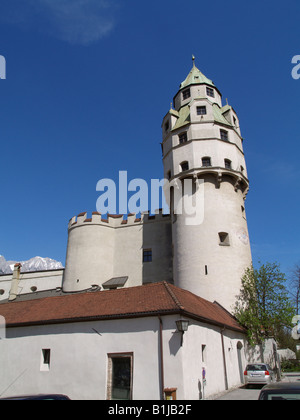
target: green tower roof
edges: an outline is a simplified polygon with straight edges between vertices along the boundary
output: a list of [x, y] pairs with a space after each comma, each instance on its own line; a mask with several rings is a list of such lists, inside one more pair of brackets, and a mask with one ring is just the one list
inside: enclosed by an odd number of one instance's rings
[[185, 88], [191, 85], [204, 84], [206, 84], [216, 88], [216, 87], [213, 82], [209, 79], [196, 67], [195, 63], [195, 59], [193, 56], [193, 67], [186, 79], [181, 83], [180, 88], [181, 89]]

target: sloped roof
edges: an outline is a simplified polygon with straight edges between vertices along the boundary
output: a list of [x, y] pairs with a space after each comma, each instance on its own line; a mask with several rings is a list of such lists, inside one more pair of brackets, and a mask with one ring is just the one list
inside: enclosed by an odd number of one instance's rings
[[246, 332], [231, 315], [223, 308], [219, 304], [210, 302], [189, 292], [164, 282], [160, 283], [154, 283], [142, 286], [106, 291], [72, 294], [56, 297], [51, 297], [29, 301], [4, 303], [0, 305], [0, 314], [5, 318], [7, 327], [16, 327], [32, 325], [39, 325], [78, 322], [93, 320], [102, 320], [128, 318], [137, 318], [145, 316], [161, 316], [171, 314], [178, 314], [212, 324], [243, 332]]
[[206, 84], [215, 88], [215, 87], [214, 83], [203, 74], [194, 64], [192, 69], [185, 80], [181, 83], [180, 88], [181, 89], [182, 89], [191, 85]]

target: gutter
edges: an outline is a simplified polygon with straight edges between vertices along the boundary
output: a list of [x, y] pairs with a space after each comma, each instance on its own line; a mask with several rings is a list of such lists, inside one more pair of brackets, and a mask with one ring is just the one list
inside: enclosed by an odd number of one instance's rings
[[222, 328], [220, 333], [221, 333], [222, 350], [223, 356], [224, 371], [225, 381], [225, 389], [227, 390], [229, 389], [228, 384], [228, 377], [227, 373], [226, 358], [225, 352], [224, 339], [224, 334], [223, 334], [226, 328], [224, 324], [224, 327]]
[[161, 388], [160, 392], [161, 396], [161, 400], [164, 400], [164, 387], [165, 389], [164, 380], [164, 367], [163, 348], [163, 322], [161, 316], [158, 317], [160, 325], [159, 332], [159, 344], [160, 356], [160, 380]]

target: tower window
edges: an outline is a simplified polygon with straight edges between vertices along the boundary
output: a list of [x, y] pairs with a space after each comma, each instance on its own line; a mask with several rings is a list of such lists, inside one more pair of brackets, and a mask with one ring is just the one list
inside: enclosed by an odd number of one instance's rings
[[206, 106], [198, 106], [197, 109], [197, 115], [206, 115], [207, 113], [207, 111]]
[[232, 163], [229, 159], [225, 159], [224, 164], [225, 162], [225, 168], [228, 169], [232, 169]]
[[214, 89], [207, 87], [206, 90], [207, 92], [207, 96], [209, 96], [213, 98], [215, 97]]
[[188, 141], [187, 134], [185, 131], [183, 134], [182, 132], [179, 136], [179, 143], [182, 144]]
[[228, 246], [230, 245], [229, 240], [229, 234], [225, 232], [220, 232], [219, 235], [219, 245], [224, 246]]
[[221, 140], [227, 141], [229, 140], [228, 131], [220, 129], [222, 130], [220, 130]]
[[187, 162], [182, 162], [180, 166], [181, 166], [181, 168], [182, 172], [190, 170], [189, 169], [189, 163]]
[[213, 166], [211, 164], [211, 158], [209, 157], [206, 157], [202, 158], [202, 167], [209, 167]]
[[189, 98], [190, 98], [191, 95], [190, 90], [191, 89], [187, 89], [182, 92], [182, 96], [183, 100], [185, 100]]
[[143, 261], [144, 263], [151, 262], [152, 262], [152, 249], [146, 249], [148, 250], [144, 250], [143, 253]]
[[171, 176], [171, 171], [168, 171], [167, 174], [167, 179], [170, 180], [172, 175]]
[[169, 130], [170, 126], [170, 124], [168, 120], [165, 124], [165, 131], [167, 132]]

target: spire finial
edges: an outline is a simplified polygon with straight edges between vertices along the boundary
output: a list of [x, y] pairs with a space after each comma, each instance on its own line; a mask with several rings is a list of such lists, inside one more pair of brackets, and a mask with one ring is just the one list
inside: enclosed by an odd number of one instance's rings
[[193, 55], [192, 54], [193, 66], [195, 66], [195, 56]]

